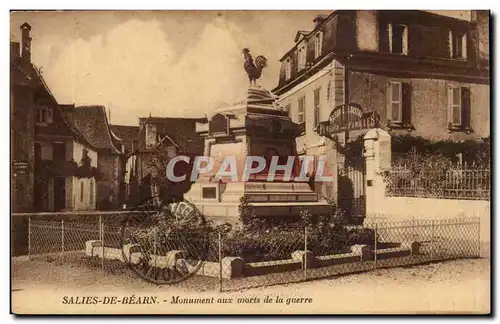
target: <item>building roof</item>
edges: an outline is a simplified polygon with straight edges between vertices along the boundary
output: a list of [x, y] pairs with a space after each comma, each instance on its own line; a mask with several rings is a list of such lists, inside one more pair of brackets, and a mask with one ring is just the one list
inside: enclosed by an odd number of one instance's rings
[[[362, 71], [369, 71], [381, 73], [398, 73], [407, 77], [434, 77], [438, 78], [449, 77], [475, 82], [488, 80], [489, 68], [489, 62], [469, 62], [451, 60], [447, 58], [433, 57], [414, 57], [410, 55], [394, 55], [386, 53], [355, 50], [340, 50], [334, 49], [322, 54], [312, 67], [305, 69], [293, 77], [285, 81], [280, 78], [279, 84], [271, 91], [277, 95], [282, 94], [319, 71], [335, 59], [350, 68]], [[393, 15], [397, 16], [406, 21], [424, 21], [428, 24], [441, 26], [447, 24], [467, 28], [471, 23], [461, 19], [441, 15], [421, 10], [377, 10], [379, 15], [383, 15], [384, 19]], [[321, 28], [331, 19], [341, 11], [335, 11], [327, 16], [321, 16], [315, 29], [308, 34], [312, 35], [317, 30]], [[296, 50], [297, 43], [280, 58], [280, 63]], [[297, 36], [302, 32], [298, 31]]]
[[32, 86], [35, 84], [34, 83], [31, 76], [29, 72], [25, 71], [22, 67], [16, 64], [12, 66], [11, 67], [11, 85], [16, 86]]
[[140, 129], [139, 126], [112, 125], [110, 125], [112, 131], [116, 136], [120, 142], [124, 145], [126, 153], [127, 152], [131, 152], [133, 147], [133, 142], [138, 140], [139, 133]]
[[[45, 136], [57, 136], [70, 137], [82, 144], [94, 150], [97, 148], [94, 145], [88, 141], [86, 137], [73, 125], [67, 115], [65, 115], [65, 110], [61, 108], [45, 81], [40, 70], [32, 63], [28, 65], [24, 66], [19, 62], [15, 62], [13, 80], [13, 85], [24, 85], [33, 87], [37, 92], [41, 93], [49, 99], [53, 103], [54, 115], [54, 123], [41, 127], [35, 124], [35, 134]], [[69, 105], [62, 105], [63, 108]]]
[[108, 121], [104, 106], [97, 106], [82, 106], [74, 108], [71, 114], [72, 118], [71, 118], [74, 125], [92, 145], [96, 147], [98, 150], [107, 151], [113, 154], [122, 154], [122, 149], [121, 151], [122, 144], [118, 138], [112, 132]]
[[188, 120], [192, 120], [196, 122], [201, 122], [199, 123], [207, 122], [206, 117], [197, 118], [181, 117], [153, 117], [149, 116], [151, 117], [141, 117], [140, 116], [139, 121], [141, 125], [141, 122], [155, 123], [163, 123], [169, 121], [176, 120], [180, 120], [184, 121]]
[[[432, 21], [441, 25], [452, 24], [458, 24], [467, 25], [471, 22], [458, 18], [444, 15], [424, 10], [384, 10], [378, 9], [377, 12], [388, 14], [394, 14], [399, 16], [414, 17], [421, 20]], [[313, 30], [309, 31], [302, 30], [298, 30], [295, 37], [295, 44], [278, 60], [281, 62], [285, 60], [297, 47], [297, 42], [301, 36], [307, 38], [314, 34], [318, 30], [324, 27], [327, 22], [341, 12], [344, 12], [348, 10], [334, 10], [328, 15], [319, 15], [315, 17], [313, 21], [317, 22]]]

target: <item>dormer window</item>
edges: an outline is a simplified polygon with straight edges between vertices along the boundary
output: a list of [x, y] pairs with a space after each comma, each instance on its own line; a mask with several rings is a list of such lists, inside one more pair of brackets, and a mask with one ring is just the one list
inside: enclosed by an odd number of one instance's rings
[[315, 36], [315, 59], [316, 59], [321, 56], [322, 52], [323, 34], [323, 32], [318, 32]]
[[302, 42], [298, 47], [298, 69], [299, 71], [305, 68], [306, 66], [306, 42]]
[[451, 59], [466, 59], [467, 57], [467, 35], [465, 32], [453, 31], [450, 30], [449, 33], [450, 55]]
[[45, 106], [39, 106], [37, 110], [36, 121], [37, 124], [51, 124], [53, 120], [52, 111], [53, 110], [49, 107]]
[[286, 80], [289, 80], [291, 77], [291, 59], [289, 58], [288, 57], [285, 61], [285, 76]]
[[390, 53], [407, 55], [408, 44], [407, 27], [406, 25], [398, 24], [388, 24], [389, 43], [389, 47]]

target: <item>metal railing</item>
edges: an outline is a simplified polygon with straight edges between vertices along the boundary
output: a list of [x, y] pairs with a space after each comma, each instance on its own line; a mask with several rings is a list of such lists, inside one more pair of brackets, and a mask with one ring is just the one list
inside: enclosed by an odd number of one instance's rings
[[451, 199], [484, 200], [490, 200], [490, 195], [491, 173], [490, 168], [480, 168], [473, 166], [459, 166], [453, 165], [441, 172], [431, 169], [419, 170], [415, 171], [406, 165], [395, 165], [389, 172], [389, 178], [387, 188], [387, 192], [389, 196], [419, 197], [426, 198]]
[[[227, 291], [270, 285], [304, 281], [383, 268], [422, 264], [436, 261], [480, 256], [480, 244], [479, 237], [480, 223], [479, 218], [462, 218], [464, 219], [388, 221], [380, 219], [367, 220], [360, 226], [320, 227], [320, 225], [270, 229], [257, 232], [208, 232], [196, 238], [189, 232], [179, 232], [167, 239], [161, 239], [164, 235], [153, 228], [147, 229], [145, 237], [133, 240], [140, 248], [136, 253], [151, 260], [160, 260], [173, 251], [182, 251], [188, 265], [194, 260], [198, 266], [191, 277], [174, 283], [195, 289]], [[140, 280], [127, 264], [132, 258], [124, 260], [124, 230], [115, 224], [106, 224], [106, 218], [97, 218], [85, 222], [61, 220], [57, 221], [34, 220], [30, 218], [28, 225], [28, 252], [29, 258], [93, 268], [105, 274], [124, 275]], [[160, 278], [173, 274], [155, 263]]]

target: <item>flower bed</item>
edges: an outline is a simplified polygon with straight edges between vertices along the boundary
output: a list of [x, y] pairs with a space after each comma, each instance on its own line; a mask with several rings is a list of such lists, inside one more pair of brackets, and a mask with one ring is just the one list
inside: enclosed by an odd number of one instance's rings
[[173, 248], [183, 250], [195, 258], [202, 258], [206, 261], [217, 262], [220, 256], [219, 251], [222, 257], [241, 257], [246, 263], [282, 260], [287, 260], [294, 251], [307, 250], [316, 255], [330, 255], [350, 252], [350, 247], [354, 245], [366, 245], [372, 248], [375, 244], [375, 232], [369, 228], [358, 227], [348, 228], [346, 218], [339, 209], [332, 205], [334, 212], [330, 215], [313, 216], [307, 209], [301, 210], [301, 219], [289, 221], [287, 217], [261, 219], [256, 217], [250, 205], [243, 199], [240, 205], [240, 215], [241, 225], [235, 227], [229, 224], [216, 225], [204, 219], [203, 215], [185, 220], [163, 215], [160, 221], [150, 220], [157, 225], [153, 227], [146, 226], [144, 222], [140, 223], [141, 228], [130, 228], [130, 237], [135, 238], [128, 243], [138, 243], [142, 246], [156, 244], [155, 251], [167, 251]]

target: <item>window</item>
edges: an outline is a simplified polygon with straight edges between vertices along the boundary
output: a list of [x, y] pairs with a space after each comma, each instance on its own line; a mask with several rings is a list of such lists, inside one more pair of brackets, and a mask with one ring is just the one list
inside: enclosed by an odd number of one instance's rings
[[286, 80], [289, 80], [291, 77], [291, 63], [290, 58], [287, 58], [285, 62], [285, 76]]
[[450, 56], [453, 59], [466, 59], [467, 55], [467, 37], [466, 33], [462, 32], [454, 31], [449, 31]]
[[299, 98], [298, 103], [298, 110], [297, 121], [300, 125], [301, 124], [305, 122], [305, 96], [303, 96]]
[[80, 190], [80, 202], [83, 202], [84, 198], [84, 183], [85, 182], [81, 181]]
[[400, 81], [389, 81], [387, 87], [387, 121], [390, 128], [398, 127], [403, 128], [414, 128], [411, 125], [411, 88], [409, 83]]
[[448, 128], [450, 131], [455, 130], [459, 130], [470, 131], [470, 90], [468, 87], [458, 86], [448, 86]]
[[90, 180], [90, 195], [89, 202], [92, 206], [94, 202], [94, 185], [93, 180]]
[[388, 24], [389, 38], [389, 47], [390, 53], [399, 54], [407, 54], [407, 28], [405, 25], [397, 24]]
[[306, 44], [307, 43], [303, 42], [298, 46], [298, 69], [299, 71], [305, 68], [306, 66]]
[[37, 110], [36, 122], [42, 124], [47, 124], [52, 123], [52, 110], [50, 107], [44, 106], [40, 106]]
[[455, 126], [460, 126], [462, 122], [461, 103], [461, 88], [457, 87], [452, 87], [451, 86], [450, 91], [451, 89], [449, 98], [450, 102], [450, 117], [451, 117], [449, 121]]
[[320, 119], [320, 92], [321, 88], [318, 88], [314, 90], [314, 125], [316, 125], [319, 123]]
[[330, 99], [331, 85], [331, 81], [328, 82], [326, 97], [327, 95], [327, 101], [331, 100]]
[[322, 52], [323, 34], [323, 32], [318, 32], [315, 36], [315, 59], [316, 59], [321, 56]]
[[390, 94], [390, 99], [389, 103], [390, 113], [388, 116], [392, 122], [402, 122], [402, 86], [401, 82], [391, 82], [389, 86]]

